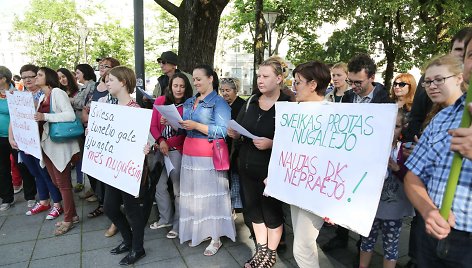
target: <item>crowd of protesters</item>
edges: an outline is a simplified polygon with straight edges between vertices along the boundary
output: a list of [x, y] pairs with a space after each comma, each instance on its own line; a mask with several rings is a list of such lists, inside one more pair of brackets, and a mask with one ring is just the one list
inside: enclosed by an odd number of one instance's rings
[[[27, 201], [26, 216], [34, 216], [47, 211], [46, 220], [53, 220], [64, 214], [63, 220], [55, 223], [55, 235], [64, 235], [80, 221], [74, 201], [74, 192], [89, 202], [98, 202], [97, 207], [86, 216], [91, 219], [105, 214], [112, 222], [104, 236], [112, 236], [120, 232], [123, 241], [109, 252], [116, 254], [128, 253], [119, 263], [129, 266], [145, 256], [144, 233], [153, 201], [157, 204], [157, 220], [150, 225], [151, 229], [167, 228], [167, 239], [178, 239], [192, 247], [210, 241], [203, 253], [206, 257], [215, 255], [222, 245], [221, 236], [236, 241], [234, 219], [240, 210], [254, 242], [255, 252], [243, 267], [273, 267], [276, 263], [277, 249], [285, 243], [284, 223], [291, 220], [294, 234], [293, 253], [299, 267], [319, 267], [317, 238], [322, 227], [336, 224], [323, 215], [317, 215], [294, 205], [290, 206], [291, 218], [285, 218], [282, 201], [264, 195], [275, 130], [275, 103], [281, 101], [353, 103], [397, 103], [398, 111], [388, 164], [382, 191], [375, 218], [368, 236], [359, 238], [357, 245], [359, 253], [354, 264], [360, 268], [369, 267], [377, 239], [381, 233], [384, 254], [383, 268], [395, 267], [399, 256], [399, 240], [404, 218], [413, 217], [409, 245], [410, 267], [470, 267], [472, 260], [472, 203], [470, 199], [472, 188], [472, 129], [459, 128], [472, 67], [472, 28], [464, 28], [452, 38], [450, 53], [430, 58], [418, 83], [410, 73], [401, 73], [395, 76], [389, 89], [375, 81], [376, 63], [366, 54], [355, 55], [348, 63], [339, 62], [331, 66], [316, 60], [300, 64], [293, 70], [293, 90], [286, 89], [284, 80], [288, 75], [287, 63], [278, 56], [270, 57], [260, 64], [257, 77], [258, 92], [245, 100], [237, 95], [241, 86], [238, 78], [219, 78], [211, 66], [198, 64], [190, 75], [177, 69], [179, 58], [174, 52], [166, 51], [157, 59], [163, 72], [154, 91], [155, 100], [143, 99], [144, 106], [153, 110], [149, 131], [155, 141], [142, 149], [146, 158], [140, 192], [137, 198], [82, 172], [82, 157], [87, 131], [79, 138], [55, 142], [49, 134], [52, 123], [79, 120], [86, 130], [91, 103], [95, 101], [137, 108], [141, 108], [131, 94], [135, 92], [136, 78], [134, 71], [110, 57], [100, 59], [98, 82], [92, 65], [78, 64], [72, 72], [64, 67], [57, 70], [28, 64], [20, 68], [20, 77], [14, 77], [8, 67], [0, 67], [0, 211], [8, 210], [15, 202], [14, 195], [22, 190]], [[20, 151], [14, 138], [6, 95], [16, 91], [31, 92], [36, 110], [34, 118], [38, 123], [42, 159]], [[439, 213], [454, 151], [464, 156], [457, 189], [449, 219], [444, 220]], [[347, 247], [349, 239], [349, 229], [337, 226], [335, 237], [320, 247], [325, 252]], [[153, 105], [175, 105], [182, 118], [179, 129], [174, 129]], [[229, 168], [221, 168], [215, 164], [214, 149], [225, 143], [229, 148]], [[259, 138], [251, 139], [228, 127], [231, 118]], [[168, 173], [163, 157], [169, 157], [173, 169]], [[436, 248], [445, 243], [448, 249], [442, 252]], [[92, 188], [85, 191], [87, 177]], [[76, 176], [75, 186], [72, 180], [72, 171]]]

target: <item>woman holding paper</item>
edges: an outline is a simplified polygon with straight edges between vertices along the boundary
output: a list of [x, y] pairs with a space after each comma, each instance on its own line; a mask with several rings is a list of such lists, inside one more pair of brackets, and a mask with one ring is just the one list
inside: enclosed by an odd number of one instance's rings
[[76, 211], [73, 197], [71, 179], [71, 161], [73, 156], [80, 151], [77, 139], [72, 139], [65, 142], [53, 142], [49, 135], [49, 122], [64, 122], [73, 121], [75, 117], [74, 111], [69, 100], [67, 93], [59, 88], [60, 84], [58, 74], [53, 70], [46, 67], [41, 67], [37, 73], [36, 84], [45, 94], [40, 98], [38, 110], [34, 117], [39, 123], [40, 138], [43, 158], [41, 162], [41, 166], [46, 168], [54, 184], [58, 187], [63, 199], [64, 211], [64, 221], [56, 223], [55, 235], [61, 235], [66, 233], [74, 227], [74, 222], [78, 222], [79, 218]]
[[241, 145], [239, 153], [239, 171], [244, 195], [245, 205], [247, 209], [246, 214], [252, 223], [257, 243], [255, 255], [245, 263], [245, 267], [272, 267], [276, 261], [276, 250], [282, 236], [284, 219], [283, 218], [282, 203], [278, 200], [271, 197], [263, 196], [267, 174], [275, 128], [275, 101], [289, 101], [290, 97], [280, 92], [286, 70], [286, 65], [280, 57], [272, 57], [262, 62], [259, 68], [257, 80], [260, 93], [253, 96], [249, 101], [247, 108], [243, 107], [238, 115], [237, 122], [251, 133], [262, 138], [253, 140], [243, 136], [231, 129], [228, 129], [228, 135], [234, 139], [241, 139]]
[[[131, 265], [146, 255], [143, 245], [145, 223], [145, 216], [143, 208], [147, 205], [144, 202], [145, 198], [133, 196], [110, 185], [106, 185], [104, 205], [104, 212], [118, 229], [123, 237], [123, 241], [109, 252], [113, 255], [121, 254], [127, 252], [129, 253], [120, 261], [119, 265]], [[139, 104], [129, 95], [134, 92], [136, 84], [136, 77], [134, 71], [127, 67], [123, 66], [117, 66], [109, 71], [107, 86], [110, 94], [114, 97], [118, 99], [118, 105], [140, 108]], [[150, 147], [146, 144], [144, 148], [144, 154], [149, 153]], [[141, 180], [141, 186], [145, 185], [145, 176]], [[124, 205], [124, 214], [120, 209], [122, 202]], [[141, 194], [144, 190], [140, 189]]]
[[[170, 171], [167, 170], [169, 167], [163, 169], [157, 184], [155, 198], [159, 213], [159, 221], [151, 224], [150, 229], [157, 229], [172, 226], [172, 230], [167, 233], [167, 238], [172, 239], [178, 237], [179, 225], [180, 181], [180, 174], [183, 146], [185, 137], [185, 133], [172, 128], [166, 121], [156, 108], [153, 108], [153, 112], [151, 122], [151, 133], [155, 139], [161, 153], [165, 156], [169, 157], [174, 168]], [[181, 117], [183, 113], [183, 104], [188, 98], [192, 97], [192, 88], [188, 79], [183, 73], [176, 73], [171, 78], [169, 83], [171, 90], [167, 90], [164, 96], [158, 97], [153, 105], [175, 105]], [[175, 210], [172, 206], [172, 201], [167, 188], [169, 177], [173, 186], [173, 192], [175, 197], [174, 202]]]
[[223, 98], [217, 94], [218, 86], [218, 79], [216, 74], [209, 65], [200, 65], [193, 70], [193, 80], [198, 93], [184, 103], [183, 121], [179, 123], [188, 132], [184, 142], [181, 172], [180, 197], [180, 211], [179, 234], [181, 244], [191, 239], [190, 246], [196, 246], [211, 236], [211, 242], [204, 252], [204, 256], [211, 256], [217, 253], [222, 244], [220, 237], [226, 236], [235, 241], [235, 227], [231, 215], [231, 208], [227, 172], [216, 170], [213, 160], [213, 144], [216, 140], [223, 139], [226, 135], [227, 123], [230, 119], [230, 108]]

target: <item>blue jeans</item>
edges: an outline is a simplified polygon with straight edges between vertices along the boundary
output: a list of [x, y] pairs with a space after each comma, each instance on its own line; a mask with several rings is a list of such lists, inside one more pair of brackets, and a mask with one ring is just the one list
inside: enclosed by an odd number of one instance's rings
[[448, 268], [446, 267], [455, 268], [459, 268], [472, 267], [472, 234], [456, 230], [453, 229], [446, 239], [449, 249], [445, 257], [439, 257], [436, 252], [436, 248], [438, 243], [438, 240], [426, 234], [424, 221], [420, 215], [417, 215], [418, 222], [415, 235], [417, 247], [416, 246], [417, 264], [419, 268]]
[[41, 168], [39, 159], [35, 158], [34, 156], [25, 154], [23, 151], [19, 151], [19, 154], [23, 162], [26, 166], [30, 172], [36, 179], [36, 185], [38, 194], [40, 200], [48, 200], [51, 196], [51, 198], [54, 203], [58, 203], [62, 201], [62, 197], [58, 189], [54, 184], [51, 179], [49, 174], [45, 168]]

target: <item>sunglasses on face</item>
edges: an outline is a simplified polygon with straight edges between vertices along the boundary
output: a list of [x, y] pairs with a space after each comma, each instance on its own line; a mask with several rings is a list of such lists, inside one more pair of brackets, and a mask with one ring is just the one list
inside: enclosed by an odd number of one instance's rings
[[159, 60], [157, 61], [159, 64], [163, 64], [163, 65], [167, 64], [167, 61], [163, 60]]
[[393, 82], [393, 87], [395, 87], [399, 86], [401, 88], [405, 87], [407, 85], [411, 85], [405, 82], [401, 82], [397, 83], [398, 82]]

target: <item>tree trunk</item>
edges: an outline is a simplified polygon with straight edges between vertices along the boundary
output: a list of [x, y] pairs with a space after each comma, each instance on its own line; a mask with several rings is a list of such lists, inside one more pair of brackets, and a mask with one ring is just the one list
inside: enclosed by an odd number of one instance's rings
[[228, 4], [229, 0], [183, 0], [180, 6], [177, 7], [167, 0], [155, 0], [155, 2], [163, 7], [167, 11], [178, 19], [179, 23], [179, 47], [178, 51], [179, 57], [179, 69], [191, 73], [194, 67], [200, 64], [207, 64], [213, 67], [218, 30], [221, 14], [225, 6]]
[[255, 35], [253, 47], [254, 54], [253, 77], [253, 83], [252, 94], [259, 92], [257, 85], [257, 70], [260, 64], [262, 63], [264, 55], [264, 40], [265, 32], [262, 10], [263, 12], [263, 0], [256, 0], [255, 5]]

